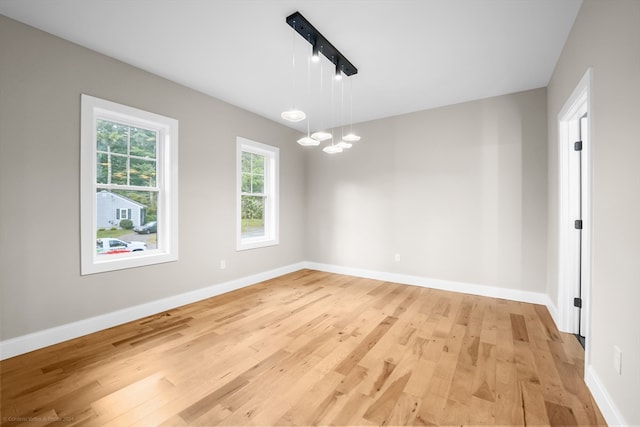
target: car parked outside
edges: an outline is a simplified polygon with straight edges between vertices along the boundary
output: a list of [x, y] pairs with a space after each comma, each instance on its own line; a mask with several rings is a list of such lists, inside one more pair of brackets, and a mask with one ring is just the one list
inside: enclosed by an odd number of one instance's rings
[[156, 221], [153, 221], [146, 223], [143, 225], [134, 227], [133, 229], [136, 233], [143, 234], [156, 233], [157, 231], [157, 223]]
[[102, 238], [96, 240], [96, 254], [114, 254], [134, 252], [146, 250], [146, 243], [137, 241], [127, 242], [119, 239], [113, 238]]

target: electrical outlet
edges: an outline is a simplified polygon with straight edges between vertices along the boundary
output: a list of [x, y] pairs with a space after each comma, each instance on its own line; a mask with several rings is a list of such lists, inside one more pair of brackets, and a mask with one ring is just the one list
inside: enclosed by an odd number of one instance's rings
[[621, 367], [622, 359], [622, 355], [621, 350], [618, 346], [614, 346], [614, 368], [616, 372], [620, 375], [622, 370]]
[[225, 269], [226, 267], [226, 260], [221, 260], [220, 263], [220, 269]]
[[398, 253], [396, 253], [394, 258], [395, 260], [395, 262], [400, 262], [401, 260], [401, 255]]

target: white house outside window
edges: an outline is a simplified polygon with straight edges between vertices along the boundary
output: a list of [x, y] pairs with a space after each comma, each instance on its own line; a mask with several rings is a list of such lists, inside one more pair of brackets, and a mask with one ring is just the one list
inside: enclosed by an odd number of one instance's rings
[[[177, 260], [178, 121], [170, 118], [86, 95], [82, 95], [81, 163], [81, 226], [82, 274], [88, 274]], [[130, 243], [122, 251], [106, 251], [112, 238]], [[157, 221], [157, 231], [153, 233], [136, 234], [144, 224], [152, 221]]]
[[238, 137], [237, 142], [237, 250], [243, 250], [279, 244], [278, 227], [278, 207], [279, 203], [278, 184], [278, 175], [279, 149], [275, 147]]

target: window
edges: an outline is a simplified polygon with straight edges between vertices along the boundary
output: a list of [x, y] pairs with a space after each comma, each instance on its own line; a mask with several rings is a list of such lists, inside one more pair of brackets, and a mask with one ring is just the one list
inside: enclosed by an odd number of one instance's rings
[[237, 142], [237, 250], [243, 250], [279, 244], [278, 227], [278, 173], [279, 149], [274, 147], [238, 137]]
[[116, 212], [116, 219], [132, 219], [131, 216], [131, 209], [117, 209]]
[[[81, 149], [81, 274], [89, 274], [178, 260], [178, 122], [174, 119], [82, 94]], [[127, 250], [109, 251], [104, 248], [104, 241], [109, 241], [109, 246], [124, 246]], [[148, 228], [143, 230], [144, 221], [155, 221], [158, 225], [151, 233]]]

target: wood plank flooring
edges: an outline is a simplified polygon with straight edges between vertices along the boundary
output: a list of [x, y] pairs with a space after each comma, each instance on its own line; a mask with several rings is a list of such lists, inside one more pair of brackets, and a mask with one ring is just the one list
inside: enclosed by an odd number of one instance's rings
[[371, 425], [606, 425], [583, 380], [583, 351], [573, 336], [559, 333], [544, 306], [422, 288], [308, 270], [302, 270], [263, 283], [0, 362], [1, 425], [118, 426]]

